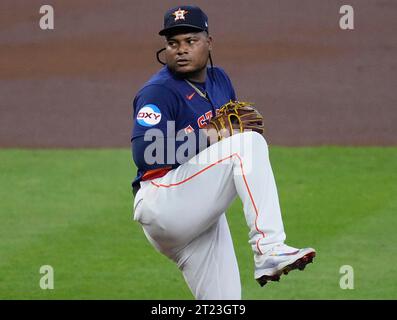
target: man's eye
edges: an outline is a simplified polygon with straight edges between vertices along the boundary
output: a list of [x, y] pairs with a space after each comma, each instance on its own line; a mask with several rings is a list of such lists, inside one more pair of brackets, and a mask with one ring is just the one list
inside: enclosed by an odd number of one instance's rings
[[187, 42], [190, 44], [191, 44], [195, 43], [195, 40], [192, 39]]

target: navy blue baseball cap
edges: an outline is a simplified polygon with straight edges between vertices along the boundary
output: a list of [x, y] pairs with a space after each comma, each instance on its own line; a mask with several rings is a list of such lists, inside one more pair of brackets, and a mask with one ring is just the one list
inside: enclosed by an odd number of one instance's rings
[[179, 6], [171, 9], [166, 12], [164, 16], [164, 28], [159, 33], [159, 35], [163, 36], [178, 30], [179, 29], [191, 29], [199, 31], [208, 31], [208, 17], [199, 7], [195, 6]]

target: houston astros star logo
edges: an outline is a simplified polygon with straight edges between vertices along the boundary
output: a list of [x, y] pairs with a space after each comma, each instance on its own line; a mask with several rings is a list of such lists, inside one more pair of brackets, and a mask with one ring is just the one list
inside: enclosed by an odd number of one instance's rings
[[181, 8], [180, 8], [172, 14], [175, 16], [175, 20], [174, 21], [180, 20], [181, 19], [185, 20], [185, 16], [183, 16], [189, 12], [185, 10], [181, 10]]

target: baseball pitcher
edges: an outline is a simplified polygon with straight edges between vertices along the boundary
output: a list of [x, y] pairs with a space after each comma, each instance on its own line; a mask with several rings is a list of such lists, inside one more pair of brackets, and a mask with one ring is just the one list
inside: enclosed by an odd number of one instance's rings
[[134, 219], [140, 223], [148, 240], [157, 250], [171, 259], [177, 264], [196, 299], [241, 299], [241, 286], [238, 266], [225, 212], [236, 197], [240, 198], [243, 204], [243, 211], [249, 230], [249, 243], [252, 248], [255, 265], [254, 277], [262, 287], [269, 281], [278, 281], [281, 275], [295, 269], [302, 269], [315, 258], [315, 250], [311, 248], [298, 249], [284, 244], [286, 239], [275, 181], [269, 160], [268, 145], [263, 135], [264, 129], [263, 117], [255, 108], [252, 103], [239, 101], [229, 77], [221, 68], [213, 66], [211, 55], [213, 48], [213, 39], [209, 33], [207, 16], [200, 8], [193, 6], [178, 6], [167, 11], [164, 17], [164, 27], [159, 34], [165, 37], [165, 47], [157, 52], [157, 58], [164, 66], [143, 85], [133, 101], [133, 126], [131, 139], [133, 159], [138, 169], [137, 175], [132, 184], [134, 195]]

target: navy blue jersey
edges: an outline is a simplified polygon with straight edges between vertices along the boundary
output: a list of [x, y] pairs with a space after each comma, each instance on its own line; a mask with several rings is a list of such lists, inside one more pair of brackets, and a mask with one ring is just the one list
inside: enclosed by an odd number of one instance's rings
[[[192, 82], [201, 92], [206, 93], [207, 98], [202, 96], [186, 81], [173, 74], [165, 65], [160, 71], [153, 76], [138, 92], [133, 103], [133, 126], [131, 138], [133, 158], [138, 169], [137, 176], [133, 182], [133, 186], [157, 173], [175, 168], [188, 159], [203, 149], [203, 145], [199, 143], [201, 138], [199, 129], [204, 127], [215, 114], [220, 107], [231, 100], [236, 100], [235, 92], [231, 82], [225, 71], [217, 67], [207, 69], [207, 75], [205, 83]], [[181, 148], [178, 148], [194, 135], [195, 146], [184, 151], [182, 159], [177, 153]]]

